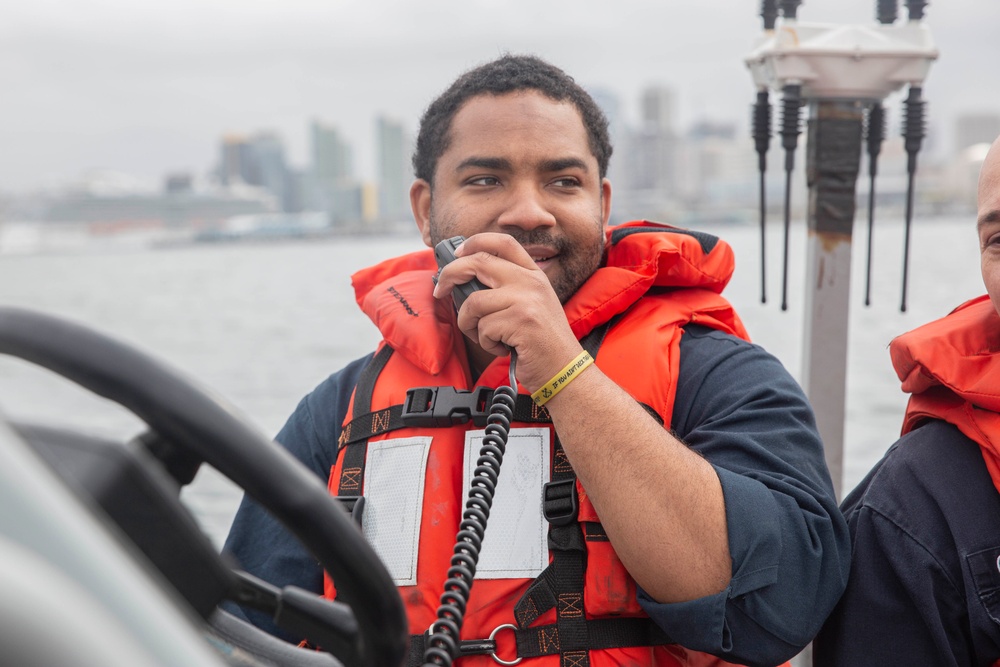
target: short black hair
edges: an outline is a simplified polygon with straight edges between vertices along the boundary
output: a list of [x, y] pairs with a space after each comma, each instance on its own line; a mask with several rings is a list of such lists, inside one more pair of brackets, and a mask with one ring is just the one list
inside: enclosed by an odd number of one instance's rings
[[415, 177], [432, 183], [437, 162], [449, 145], [452, 120], [461, 107], [471, 98], [481, 95], [499, 95], [524, 90], [535, 90], [557, 102], [568, 100], [575, 106], [581, 115], [588, 136], [590, 150], [597, 160], [601, 179], [606, 176], [612, 149], [606, 116], [590, 95], [562, 70], [535, 56], [506, 54], [497, 59], [465, 72], [443, 93], [432, 102], [423, 114], [412, 160]]

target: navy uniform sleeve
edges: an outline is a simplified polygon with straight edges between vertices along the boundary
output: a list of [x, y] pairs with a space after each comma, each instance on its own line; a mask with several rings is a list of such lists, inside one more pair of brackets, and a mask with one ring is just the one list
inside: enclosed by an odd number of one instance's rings
[[814, 643], [814, 664], [818, 667], [891, 664], [950, 667], [994, 664], [1000, 657], [1000, 570], [1000, 496], [993, 485], [978, 446], [949, 424], [932, 421], [900, 439], [844, 502], [854, 549], [848, 588]]
[[[323, 581], [322, 568], [313, 556], [273, 517], [249, 497], [244, 496], [233, 522], [223, 550], [245, 571], [278, 587], [291, 585], [318, 593], [322, 593]], [[275, 439], [325, 483], [335, 462], [337, 441], [357, 378], [370, 359], [370, 355], [350, 364], [325, 380], [300, 402]], [[266, 614], [228, 604], [227, 610], [268, 632], [292, 642], [301, 640], [280, 630]]]
[[848, 531], [838, 506], [811, 408], [800, 387], [776, 358], [757, 346], [729, 335], [690, 324], [681, 339], [679, 379], [672, 423], [675, 434], [714, 466], [720, 478], [725, 499], [729, 542], [733, 565], [731, 584], [719, 594], [683, 603], [660, 604], [640, 590], [639, 599], [644, 609], [682, 645], [746, 665], [779, 664], [800, 652], [814, 637], [846, 586], [850, 559]]

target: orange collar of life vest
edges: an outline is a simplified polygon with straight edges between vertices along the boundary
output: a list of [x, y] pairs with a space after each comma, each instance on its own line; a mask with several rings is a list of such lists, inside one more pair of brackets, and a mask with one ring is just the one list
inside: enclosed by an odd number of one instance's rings
[[1000, 318], [988, 296], [984, 295], [964, 303], [945, 316], [898, 337], [890, 345], [890, 355], [904, 392], [911, 394], [902, 430], [904, 434], [916, 428], [929, 419], [938, 419], [953, 424], [965, 435], [979, 444], [995, 487], [1000, 491]]

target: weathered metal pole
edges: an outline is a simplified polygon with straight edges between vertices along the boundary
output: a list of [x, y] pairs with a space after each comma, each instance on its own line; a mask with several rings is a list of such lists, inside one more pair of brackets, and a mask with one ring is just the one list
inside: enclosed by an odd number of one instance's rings
[[853, 224], [856, 206], [856, 187], [861, 155], [864, 105], [858, 100], [818, 100], [810, 103], [806, 163], [807, 182], [809, 189], [807, 249], [802, 384], [816, 412], [817, 426], [825, 447], [827, 463], [839, 498], [842, 486], [848, 335]]

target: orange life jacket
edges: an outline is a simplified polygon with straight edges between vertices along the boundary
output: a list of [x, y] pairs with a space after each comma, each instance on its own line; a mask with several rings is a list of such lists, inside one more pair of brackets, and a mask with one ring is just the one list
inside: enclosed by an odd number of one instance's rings
[[895, 338], [890, 345], [890, 354], [904, 391], [910, 394], [902, 431], [905, 435], [929, 419], [939, 419], [954, 425], [967, 437], [979, 444], [988, 470], [995, 487], [1000, 490], [1000, 367], [1000, 319], [988, 296], [984, 295], [959, 306], [948, 315]]
[[[963, 303], [946, 316], [898, 337], [890, 343], [890, 354], [904, 391], [911, 394], [905, 415], [902, 433], [908, 433], [928, 420], [937, 419], [954, 425], [967, 437], [978, 444], [995, 488], [1000, 492], [1000, 364], [1000, 319], [987, 294]], [[999, 659], [992, 666], [1000, 667]]]
[[[352, 276], [358, 302], [385, 338], [355, 390], [330, 478], [330, 490], [356, 511], [362, 498], [361, 524], [382, 558], [390, 565], [405, 604], [416, 648], [435, 618], [461, 518], [469, 442], [482, 427], [481, 418], [492, 389], [508, 383], [508, 358], [495, 358], [472, 389], [463, 340], [455, 327], [452, 305], [430, 296], [436, 266], [430, 249], [381, 263]], [[517, 451], [538, 451], [508, 446], [496, 493], [535, 483], [551, 499], [543, 503], [539, 554], [541, 574], [491, 576], [481, 560], [462, 625], [463, 653], [458, 663], [464, 667], [491, 666], [490, 653], [502, 659], [528, 658], [532, 667], [614, 667], [628, 665], [725, 665], [714, 657], [683, 649], [652, 624], [636, 602], [636, 585], [619, 560], [564, 455], [546, 411], [520, 393], [510, 433], [545, 448], [538, 461], [516, 473], [506, 471]], [[668, 427], [675, 395], [681, 327], [694, 321], [747, 339], [746, 331], [728, 302], [719, 295], [734, 270], [731, 247], [708, 235], [641, 221], [615, 226], [608, 231], [607, 260], [564, 306], [568, 322], [601, 369]], [[549, 479], [526, 480], [546, 466]], [[495, 529], [491, 513], [483, 548]], [[422, 488], [422, 497], [407, 496], [414, 484]], [[335, 585], [327, 579], [326, 595], [335, 597]]]

